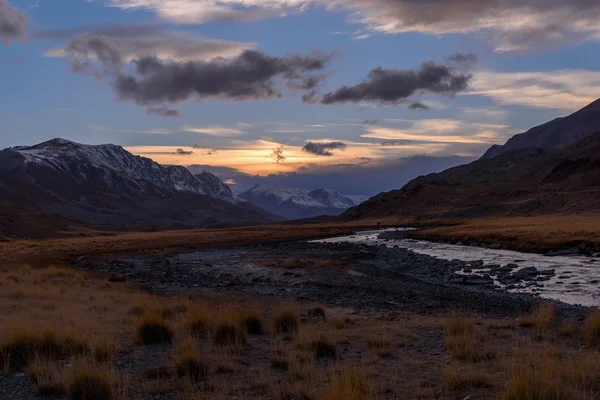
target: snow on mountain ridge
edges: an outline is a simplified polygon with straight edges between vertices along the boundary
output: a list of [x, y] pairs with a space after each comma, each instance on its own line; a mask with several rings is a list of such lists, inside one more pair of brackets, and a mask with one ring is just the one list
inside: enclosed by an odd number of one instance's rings
[[187, 168], [180, 166], [162, 166], [150, 159], [134, 155], [128, 152], [120, 146], [111, 144], [99, 145], [85, 145], [62, 139], [54, 139], [37, 145], [16, 147], [7, 149], [21, 155], [24, 159], [25, 164], [33, 164], [43, 167], [49, 167], [60, 170], [73, 176], [80, 181], [90, 180], [86, 166], [93, 166], [103, 168], [123, 174], [129, 179], [149, 181], [157, 186], [177, 191], [187, 191], [199, 194], [206, 195], [233, 203], [238, 202], [228, 186], [213, 175], [205, 172], [194, 176]]
[[279, 188], [265, 185], [257, 185], [240, 194], [239, 197], [250, 202], [255, 205], [275, 214], [283, 216], [287, 218], [305, 218], [324, 214], [329, 215], [335, 215], [340, 213], [351, 207], [356, 206], [358, 203], [334, 190], [328, 189], [315, 189], [313, 190], [301, 189]]

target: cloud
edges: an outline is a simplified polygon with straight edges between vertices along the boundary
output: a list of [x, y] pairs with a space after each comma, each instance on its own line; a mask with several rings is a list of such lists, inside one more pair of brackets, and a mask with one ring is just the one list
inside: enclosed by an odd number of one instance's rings
[[419, 101], [414, 101], [416, 102], [411, 103], [408, 108], [412, 110], [427, 110], [431, 109], [425, 104]]
[[509, 127], [505, 125], [485, 124], [448, 119], [430, 119], [424, 120], [407, 121], [408, 127], [400, 129], [385, 127], [365, 127], [366, 133], [361, 136], [367, 138], [383, 139], [397, 145], [397, 141], [414, 141], [440, 143], [483, 144], [492, 144], [499, 143], [505, 140], [505, 133], [508, 131]]
[[214, 155], [219, 153], [217, 149], [210, 149], [202, 148], [202, 146], [198, 145], [194, 145], [193, 148], [195, 149], [195, 153], [197, 154], [209, 156]]
[[204, 134], [214, 136], [221, 136], [225, 137], [243, 135], [247, 133], [237, 128], [214, 125], [213, 126], [201, 127], [184, 126], [180, 128], [183, 131], [187, 132]]
[[0, 0], [0, 40], [4, 41], [8, 43], [11, 41], [25, 38], [28, 19], [26, 14], [18, 10], [5, 0]]
[[375, 119], [373, 120], [364, 120], [363, 123], [365, 125], [377, 125], [379, 122], [379, 120]]
[[99, 125], [88, 125], [88, 128], [95, 131], [106, 133], [111, 133], [134, 134], [147, 134], [166, 135], [172, 133], [172, 132], [166, 129], [158, 128], [154, 128], [145, 130], [141, 129], [139, 130], [121, 129], [117, 129], [105, 126]]
[[529, 108], [552, 109], [571, 111], [581, 108], [594, 101], [600, 97], [600, 72], [587, 70], [562, 70], [547, 72], [500, 72], [481, 70], [476, 73], [470, 89], [466, 94], [486, 96], [503, 105], [521, 106]]
[[384, 69], [380, 67], [374, 69], [369, 72], [367, 80], [353, 86], [345, 86], [332, 92], [325, 94], [321, 100], [322, 104], [330, 104], [350, 102], [356, 103], [363, 102], [372, 102], [385, 105], [402, 103], [407, 101], [412, 95], [429, 92], [452, 97], [458, 93], [466, 90], [473, 76], [465, 70], [448, 65], [439, 64], [431, 61], [422, 64], [418, 69], [410, 70]]
[[[230, 59], [219, 58], [208, 61], [164, 62], [152, 56], [145, 57], [135, 60], [135, 72], [120, 72], [115, 75], [113, 87], [119, 99], [133, 101], [139, 105], [147, 106], [159, 103], [175, 103], [193, 99], [199, 100], [208, 99], [225, 99], [238, 101], [279, 98], [283, 96], [283, 86], [294, 89], [315, 79], [320, 80], [322, 75], [315, 76], [311, 73], [322, 71], [331, 59], [331, 55], [315, 53], [306, 56], [294, 55], [283, 57], [272, 57], [260, 52], [248, 50], [238, 56]], [[116, 57], [104, 47], [94, 47], [88, 49], [96, 53], [104, 71], [112, 72]]]
[[156, 115], [164, 117], [181, 117], [183, 114], [177, 110], [171, 109], [165, 106], [161, 106], [163, 107], [148, 107], [147, 112], [152, 115]]
[[98, 54], [99, 48], [105, 48], [118, 55], [120, 63], [127, 62], [146, 56], [154, 56], [159, 59], [179, 61], [198, 60], [209, 60], [216, 57], [233, 57], [255, 46], [255, 43], [229, 41], [202, 37], [190, 33], [168, 30], [156, 26], [140, 25], [118, 25], [102, 27], [85, 27], [62, 30], [43, 31], [34, 33], [34, 37], [45, 39], [64, 39], [69, 40], [65, 46], [56, 48], [46, 51], [45, 56], [50, 57], [68, 57], [77, 60], [106, 62], [101, 57], [102, 53]]
[[349, 12], [351, 22], [359, 22], [365, 26], [353, 35], [357, 38], [365, 38], [379, 33], [392, 34], [415, 32], [438, 36], [447, 34], [470, 33], [488, 40], [496, 51], [516, 51], [556, 44], [600, 39], [600, 4], [595, 0], [572, 0], [567, 2], [563, 0], [429, 0], [425, 1], [407, 0], [113, 0], [108, 4], [125, 9], [144, 9], [153, 11], [163, 20], [179, 24], [192, 24], [213, 21], [251, 21], [293, 14], [311, 7], [319, 7], [332, 11], [343, 10]]
[[378, 143], [382, 146], [391, 147], [400, 146], [404, 146], [412, 143], [412, 141], [410, 140], [383, 140]]
[[310, 142], [305, 145], [302, 150], [307, 153], [308, 153], [320, 156], [333, 156], [333, 150], [344, 150], [348, 147], [345, 143], [337, 141], [338, 142]]
[[190, 155], [194, 154], [194, 151], [187, 151], [181, 148], [179, 148], [176, 150], [176, 154], [179, 155]]
[[283, 154], [285, 149], [284, 146], [280, 146], [274, 149], [271, 156], [275, 158], [277, 164], [278, 163], [283, 162], [287, 159], [286, 158]]
[[342, 165], [322, 166], [307, 166], [298, 172], [275, 173], [264, 176], [243, 173], [234, 168], [218, 167], [203, 165], [189, 167], [193, 172], [207, 170], [215, 174], [224, 181], [230, 179], [236, 182], [235, 192], [241, 192], [258, 184], [288, 188], [294, 188], [313, 189], [319, 187], [329, 188], [347, 194], [374, 195], [381, 192], [400, 188], [410, 180], [420, 175], [443, 171], [448, 168], [473, 161], [477, 157], [460, 157], [456, 156], [440, 157], [418, 155], [416, 156], [408, 157], [378, 162], [374, 159], [370, 162], [360, 159], [351, 161]]

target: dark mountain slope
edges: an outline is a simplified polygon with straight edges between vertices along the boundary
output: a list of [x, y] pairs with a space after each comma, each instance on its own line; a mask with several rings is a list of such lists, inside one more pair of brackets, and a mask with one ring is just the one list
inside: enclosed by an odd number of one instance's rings
[[468, 217], [498, 215], [523, 215], [557, 213], [569, 213], [600, 210], [600, 134], [595, 133], [564, 149], [525, 148], [507, 151], [491, 159], [481, 159], [470, 164], [449, 169], [441, 173], [419, 177], [410, 182], [401, 189], [377, 196], [355, 208], [348, 210], [343, 216], [348, 219], [402, 217]]
[[[131, 230], [153, 228], [180, 228], [196, 226], [213, 226], [219, 224], [244, 224], [269, 222], [277, 219], [246, 202], [241, 201], [234, 197], [228, 187], [213, 175], [207, 173], [194, 176], [185, 167], [164, 167], [146, 158], [134, 156], [117, 145], [88, 146], [58, 139], [33, 146], [6, 149], [0, 152], [0, 214], [8, 215], [0, 223], [0, 235], [30, 235], [32, 221], [45, 226], [49, 218], [61, 222], [55, 230], [62, 230], [74, 225], [114, 228]], [[18, 221], [22, 221], [23, 226], [18, 228]]]
[[483, 158], [492, 158], [504, 152], [520, 148], [532, 147], [549, 148], [563, 148], [575, 143], [585, 137], [596, 132], [600, 131], [600, 99], [567, 117], [559, 118], [539, 126], [535, 127], [524, 133], [516, 135], [509, 139], [504, 146], [494, 145], [484, 154]]

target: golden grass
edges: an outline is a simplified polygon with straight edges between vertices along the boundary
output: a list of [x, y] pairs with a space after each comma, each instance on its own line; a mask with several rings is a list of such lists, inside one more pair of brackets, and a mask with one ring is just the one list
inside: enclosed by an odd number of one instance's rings
[[153, 314], [146, 314], [139, 318], [136, 328], [136, 339], [138, 343], [145, 345], [151, 345], [156, 344], [169, 343], [172, 341], [174, 333], [173, 328], [161, 315]]
[[178, 348], [175, 352], [175, 367], [180, 378], [186, 378], [195, 383], [201, 382], [206, 379], [210, 372], [208, 364], [201, 357], [198, 349], [192, 343], [186, 343]]
[[475, 326], [475, 320], [471, 317], [465, 317], [453, 316], [446, 319], [446, 329], [445, 346], [447, 351], [455, 358], [459, 360], [464, 360], [474, 362], [485, 360], [489, 360], [495, 358], [495, 353], [487, 347], [487, 342], [484, 336], [476, 337]]
[[329, 390], [326, 396], [326, 400], [364, 400], [372, 398], [369, 394], [369, 389], [360, 368], [353, 366], [348, 366], [334, 376]]
[[600, 346], [600, 309], [588, 316], [585, 322], [585, 332], [590, 345], [595, 346]]
[[113, 380], [111, 375], [107, 370], [91, 367], [78, 367], [67, 387], [67, 391], [69, 400], [111, 400], [115, 398], [115, 394], [113, 390]]
[[422, 239], [465, 241], [474, 240], [485, 243], [503, 245], [509, 248], [525, 251], [545, 251], [549, 249], [583, 246], [589, 248], [600, 248], [600, 213], [588, 213], [587, 214], [565, 215], [549, 215], [522, 217], [481, 218], [455, 221], [455, 224], [416, 232], [410, 235], [415, 238]]
[[206, 308], [202, 307], [203, 308], [195, 308], [191, 313], [186, 314], [184, 322], [185, 327], [190, 333], [192, 335], [196, 337], [203, 337], [207, 335], [209, 331], [210, 321], [209, 314]]
[[240, 317], [240, 321], [242, 325], [245, 329], [248, 334], [253, 335], [260, 335], [264, 333], [264, 322], [263, 317], [260, 311], [256, 310], [246, 310], [241, 313]]
[[467, 368], [463, 368], [456, 371], [446, 372], [444, 379], [448, 388], [454, 392], [461, 392], [467, 390], [480, 388], [488, 389], [493, 387], [492, 378], [484, 370], [471, 367]]
[[274, 331], [277, 333], [291, 334], [292, 333], [298, 333], [300, 324], [300, 319], [298, 314], [295, 308], [291, 306], [283, 307], [276, 310], [273, 316], [273, 321]]
[[520, 322], [520, 326], [525, 327], [533, 327], [534, 331], [533, 335], [536, 340], [542, 340], [547, 339], [550, 327], [554, 318], [556, 310], [556, 306], [554, 303], [546, 302], [541, 302], [536, 307], [531, 315], [523, 318]]
[[241, 346], [247, 342], [247, 332], [245, 327], [236, 313], [229, 311], [219, 313], [211, 329], [214, 343], [219, 346]]
[[26, 331], [17, 332], [6, 341], [0, 345], [0, 364], [9, 372], [28, 366], [31, 361], [35, 359], [50, 360], [58, 360], [68, 358], [74, 355], [86, 353], [89, 350], [87, 344], [79, 341], [72, 335], [65, 333], [58, 333], [54, 331], [48, 330], [41, 333], [33, 333]]

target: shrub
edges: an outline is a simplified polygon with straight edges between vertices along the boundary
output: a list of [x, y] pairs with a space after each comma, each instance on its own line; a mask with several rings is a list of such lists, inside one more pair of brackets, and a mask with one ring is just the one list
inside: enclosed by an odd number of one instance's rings
[[136, 332], [137, 341], [141, 344], [146, 345], [165, 343], [169, 343], [172, 341], [173, 333], [173, 329], [164, 319], [164, 318], [158, 315], [144, 315], [138, 322]]
[[179, 378], [187, 378], [196, 383], [203, 381], [209, 375], [209, 367], [200, 357], [198, 353], [194, 347], [190, 345], [186, 345], [178, 351], [176, 358], [176, 368]]
[[547, 334], [555, 315], [556, 307], [554, 303], [545, 302], [539, 304], [534, 311], [532, 317], [534, 328], [534, 338], [537, 340], [542, 340], [546, 338]]
[[54, 396], [61, 397], [66, 394], [66, 390], [63, 377], [59, 368], [55, 361], [51, 362], [47, 360], [41, 360], [37, 359], [30, 362], [28, 369], [27, 370], [32, 380], [37, 387], [37, 394], [44, 396]]
[[110, 377], [108, 372], [87, 368], [82, 368], [76, 372], [76, 373], [68, 388], [68, 396], [69, 400], [110, 400], [114, 398]]
[[276, 333], [282, 333], [286, 334], [297, 333], [299, 329], [300, 321], [298, 315], [296, 311], [293, 307], [285, 307], [287, 308], [282, 308], [276, 311], [273, 321], [274, 325], [274, 329]]
[[246, 332], [252, 335], [259, 335], [263, 333], [263, 318], [261, 314], [257, 311], [246, 311], [240, 316], [241, 323], [246, 330]]
[[447, 320], [447, 325], [446, 329], [447, 333], [445, 340], [446, 349], [457, 359], [462, 360], [466, 360], [475, 362], [486, 359], [491, 359], [495, 357], [494, 353], [490, 351], [478, 352], [475, 344], [476, 340], [474, 336], [474, 321], [472, 318], [460, 317], [452, 317]]
[[308, 316], [312, 318], [325, 318], [326, 315], [324, 309], [320, 307], [314, 307], [308, 311]]
[[86, 344], [78, 341], [72, 336], [67, 334], [58, 334], [52, 331], [47, 331], [41, 334], [34, 334], [22, 331], [16, 334], [9, 340], [0, 346], [0, 365], [6, 366], [9, 372], [28, 366], [29, 362], [36, 358], [44, 360], [58, 360], [67, 358], [77, 354], [82, 354], [87, 352], [88, 348]]
[[185, 319], [185, 327], [193, 336], [198, 337], [205, 337], [209, 330], [209, 317], [207, 311], [204, 309], [198, 309], [187, 315]]
[[448, 335], [452, 336], [471, 335], [474, 330], [474, 320], [469, 317], [452, 317], [447, 319], [447, 331]]
[[246, 343], [247, 337], [246, 331], [236, 316], [232, 313], [222, 313], [219, 317], [213, 328], [213, 339], [215, 344], [220, 346], [235, 345], [241, 345]]
[[108, 281], [114, 283], [122, 283], [126, 282], [126, 278], [124, 274], [120, 273], [116, 273], [109, 276]]
[[362, 400], [368, 398], [368, 390], [363, 377], [357, 367], [347, 367], [340, 373], [333, 378], [330, 389], [326, 397], [327, 400]]
[[335, 358], [337, 353], [335, 344], [329, 340], [321, 336], [319, 339], [313, 341], [311, 345], [314, 354], [316, 358]]
[[587, 317], [585, 324], [585, 330], [588, 340], [592, 346], [600, 346], [600, 309]]

